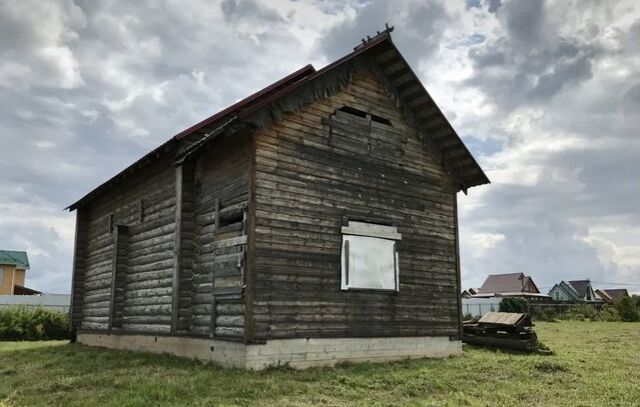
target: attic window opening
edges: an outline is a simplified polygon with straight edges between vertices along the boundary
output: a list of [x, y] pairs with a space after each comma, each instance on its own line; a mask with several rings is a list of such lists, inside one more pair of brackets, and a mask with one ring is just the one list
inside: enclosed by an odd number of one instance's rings
[[244, 224], [246, 214], [245, 210], [221, 211], [218, 221], [218, 228], [221, 228], [236, 224]]
[[368, 113], [362, 110], [349, 106], [344, 106], [338, 109], [338, 110], [352, 115], [366, 119], [371, 119], [371, 121], [375, 122], [389, 126], [393, 126], [392, 125], [391, 121], [387, 118], [373, 114]]

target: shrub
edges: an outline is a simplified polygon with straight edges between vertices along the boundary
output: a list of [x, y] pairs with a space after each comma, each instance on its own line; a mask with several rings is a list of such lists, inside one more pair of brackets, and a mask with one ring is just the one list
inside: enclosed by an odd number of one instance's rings
[[0, 340], [38, 340], [69, 339], [69, 322], [68, 315], [65, 313], [54, 311], [39, 307], [35, 308], [21, 307], [15, 307], [0, 309]]
[[594, 320], [598, 314], [597, 310], [593, 306], [585, 304], [579, 304], [571, 307], [566, 313], [562, 315], [562, 319], [583, 321], [586, 320]]
[[499, 311], [501, 312], [524, 313], [528, 313], [528, 305], [527, 301], [521, 298], [513, 297], [507, 297], [501, 300]]
[[546, 308], [547, 307], [543, 308], [538, 308], [535, 312], [534, 314], [532, 311], [532, 317], [537, 320], [544, 321], [552, 322], [556, 322], [558, 315], [555, 309], [551, 308], [552, 307]]
[[624, 297], [618, 301], [615, 306], [619, 314], [622, 321], [629, 322], [633, 322], [640, 321], [640, 312], [637, 307], [636, 302], [633, 298], [629, 297]]
[[620, 315], [615, 307], [605, 306], [600, 310], [594, 320], [600, 321], [611, 322], [621, 321]]

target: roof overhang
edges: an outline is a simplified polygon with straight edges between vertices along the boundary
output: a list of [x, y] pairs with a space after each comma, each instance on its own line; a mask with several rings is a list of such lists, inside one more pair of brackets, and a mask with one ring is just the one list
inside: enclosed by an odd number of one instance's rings
[[384, 32], [356, 47], [354, 51], [323, 68], [317, 71], [310, 64], [304, 67], [261, 90], [179, 133], [65, 209], [74, 210], [87, 203], [111, 187], [119, 183], [132, 172], [143, 166], [153, 159], [173, 151], [180, 164], [185, 158], [185, 153], [193, 154], [225, 130], [231, 118], [239, 123], [253, 120], [263, 112], [272, 110], [280, 99], [303, 91], [305, 86], [310, 86], [336, 70], [347, 68], [365, 56], [374, 61], [388, 86], [394, 93], [408, 120], [410, 119], [419, 131], [425, 147], [436, 154], [438, 160], [453, 179], [459, 190], [466, 192], [468, 188], [489, 183], [490, 181], [441, 110], [435, 103], [412, 69], [393, 43], [389, 32]]

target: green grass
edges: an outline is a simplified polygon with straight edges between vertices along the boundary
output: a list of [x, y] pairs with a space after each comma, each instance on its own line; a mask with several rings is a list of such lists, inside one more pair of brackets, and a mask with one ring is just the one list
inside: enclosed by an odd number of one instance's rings
[[465, 347], [464, 356], [438, 360], [418, 360], [378, 365], [368, 364], [298, 371], [283, 369], [255, 372], [227, 369], [169, 356], [95, 349], [62, 341], [36, 342], [0, 342], [0, 406], [57, 406], [116, 405], [120, 406], [159, 405], [209, 406], [214, 405], [275, 406], [298, 405], [365, 405], [454, 406], [463, 405], [616, 406], [631, 406], [640, 404], [640, 323], [576, 322], [538, 323], [537, 331], [541, 340], [556, 352], [553, 356], [519, 354]]

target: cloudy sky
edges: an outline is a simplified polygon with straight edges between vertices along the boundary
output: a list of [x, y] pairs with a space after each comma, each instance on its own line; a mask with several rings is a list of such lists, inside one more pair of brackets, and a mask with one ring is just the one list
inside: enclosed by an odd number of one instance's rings
[[[493, 182], [460, 197], [463, 286], [479, 286], [488, 273], [523, 272], [532, 275], [543, 292], [559, 280], [588, 278], [603, 283], [640, 283], [640, 7], [633, 1], [524, 1], [490, 0], [315, 1], [253, 0], [193, 1], [0, 0], [0, 248], [27, 250], [32, 263], [27, 285], [48, 292], [69, 292], [75, 217], [62, 209], [177, 132], [309, 62], [318, 68], [349, 52], [362, 37], [384, 27], [385, 21], [395, 26], [394, 40]], [[627, 287], [640, 292], [640, 285]]]

